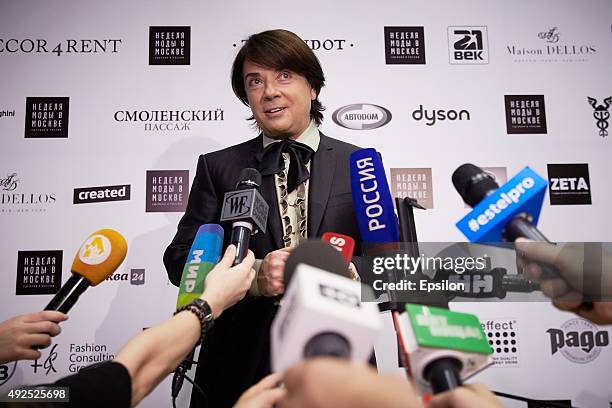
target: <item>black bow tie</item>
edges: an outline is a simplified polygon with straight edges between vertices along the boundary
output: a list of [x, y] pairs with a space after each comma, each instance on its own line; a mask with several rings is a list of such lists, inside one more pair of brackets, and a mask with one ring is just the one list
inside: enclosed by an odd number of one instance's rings
[[290, 140], [278, 142], [274, 142], [267, 146], [263, 152], [262, 159], [258, 169], [263, 176], [282, 173], [284, 169], [284, 161], [282, 153], [288, 153], [290, 160], [288, 175], [288, 193], [292, 192], [297, 186], [307, 180], [310, 175], [306, 166], [313, 156], [314, 152], [310, 147], [304, 144]]

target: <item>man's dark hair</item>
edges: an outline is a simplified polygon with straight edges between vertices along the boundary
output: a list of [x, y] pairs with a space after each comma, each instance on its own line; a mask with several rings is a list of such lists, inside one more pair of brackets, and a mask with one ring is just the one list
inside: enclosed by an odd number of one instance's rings
[[[325, 78], [319, 61], [313, 52], [302, 39], [292, 32], [280, 29], [276, 29], [255, 34], [249, 37], [236, 56], [232, 68], [232, 87], [235, 94], [245, 105], [249, 106], [243, 76], [243, 66], [246, 59], [258, 65], [268, 68], [278, 70], [287, 69], [304, 76], [316, 93], [316, 97], [311, 104], [310, 115], [317, 125], [321, 124], [323, 117], [322, 111], [325, 109], [319, 100], [319, 93], [324, 84]], [[249, 120], [254, 119], [252, 115]]]

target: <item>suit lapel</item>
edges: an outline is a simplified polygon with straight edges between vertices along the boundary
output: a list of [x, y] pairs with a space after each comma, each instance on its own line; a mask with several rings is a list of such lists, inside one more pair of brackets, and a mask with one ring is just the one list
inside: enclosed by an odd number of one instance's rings
[[333, 153], [333, 149], [329, 144], [326, 136], [320, 133], [321, 138], [319, 146], [313, 158], [311, 168], [311, 174], [309, 183], [308, 226], [308, 237], [313, 238], [317, 235], [326, 208], [330, 193], [336, 167], [336, 157]]
[[[282, 239], [282, 227], [278, 205], [274, 175], [270, 175], [266, 176], [262, 176], [262, 181], [261, 192], [263, 197], [269, 205], [269, 210], [267, 222], [267, 229], [266, 233], [271, 236], [276, 248], [282, 248], [284, 247]], [[263, 155], [263, 139], [261, 134], [255, 139], [256, 143], [251, 146], [251, 156], [254, 168], [258, 169]]]

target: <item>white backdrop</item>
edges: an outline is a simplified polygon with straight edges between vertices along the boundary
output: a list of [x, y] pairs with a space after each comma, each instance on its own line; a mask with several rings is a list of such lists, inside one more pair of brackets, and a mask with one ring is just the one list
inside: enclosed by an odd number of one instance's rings
[[[43, 308], [53, 295], [17, 295], [19, 251], [63, 251], [61, 282], [67, 279], [74, 254], [85, 237], [99, 228], [115, 228], [127, 238], [129, 249], [127, 258], [113, 279], [86, 293], [72, 311], [54, 350], [46, 349], [41, 360], [0, 367], [0, 389], [19, 384], [48, 382], [74, 371], [82, 358], [113, 355], [131, 336], [171, 315], [178, 290], [169, 284], [162, 262], [163, 251], [173, 236], [182, 212], [146, 212], [147, 171], [188, 170], [191, 185], [198, 155], [246, 140], [255, 135], [245, 120], [251, 113], [232, 93], [229, 80], [231, 63], [242, 41], [250, 34], [272, 28], [285, 28], [297, 33], [313, 47], [323, 66], [327, 81], [320, 98], [327, 109], [321, 129], [325, 134], [364, 147], [374, 147], [382, 153], [388, 173], [429, 170], [426, 185], [413, 185], [411, 191], [427, 195], [429, 210], [416, 213], [420, 241], [463, 241], [453, 224], [467, 212], [449, 179], [454, 169], [465, 161], [488, 167], [506, 167], [508, 178], [528, 164], [543, 177], [552, 176], [548, 164], [560, 164], [565, 177], [583, 177], [583, 170], [569, 164], [588, 165], [588, 190], [558, 192], [553, 206], [547, 193], [539, 226], [555, 241], [611, 241], [612, 220], [605, 211], [612, 194], [610, 187], [610, 137], [601, 137], [587, 97], [595, 98], [598, 105], [612, 95], [612, 4], [608, 1], [400, 1], [314, 1], [282, 4], [271, 2], [129, 1], [0, 1], [0, 194], [0, 226], [3, 236], [0, 247], [0, 319]], [[489, 369], [476, 378], [496, 390], [541, 399], [569, 400], [581, 407], [608, 406], [612, 393], [607, 375], [612, 358], [611, 346], [598, 347], [599, 355], [588, 363], [575, 363], [558, 352], [552, 356], [548, 328], [559, 328], [574, 317], [554, 310], [549, 304], [488, 303], [485, 308], [463, 303], [454, 306], [477, 313], [482, 321], [513, 322], [519, 347], [507, 363]], [[544, 95], [547, 133], [508, 134], [504, 95]], [[190, 27], [189, 42], [182, 49], [190, 54], [189, 65], [150, 65], [149, 27]], [[425, 62], [421, 64], [385, 64], [385, 27], [423, 27]], [[377, 129], [357, 130], [342, 127], [331, 120], [333, 112], [349, 104], [374, 104], [391, 111], [391, 121]], [[67, 137], [58, 137], [51, 129], [31, 129], [25, 98], [68, 98], [62, 118]], [[481, 50], [488, 55], [488, 64], [454, 64], [449, 60], [460, 37], [456, 30], [484, 33]], [[72, 203], [75, 188], [130, 185], [130, 200], [81, 204]], [[200, 120], [148, 122], [115, 120], [146, 111], [195, 111]], [[394, 371], [395, 349], [390, 324], [376, 346], [382, 371]], [[437, 120], [432, 126], [412, 115], [422, 105], [424, 110], [468, 111], [470, 120]], [[168, 380], [141, 404], [148, 407], [169, 406]], [[133, 270], [144, 270], [144, 281], [130, 281]], [[511, 48], [531, 51], [524, 55], [511, 55]], [[592, 205], [574, 203], [589, 195]], [[186, 406], [189, 392], [183, 390], [181, 403]], [[505, 400], [510, 407], [526, 405]], [[92, 346], [81, 353], [76, 346]], [[45, 100], [30, 99], [28, 106]]]

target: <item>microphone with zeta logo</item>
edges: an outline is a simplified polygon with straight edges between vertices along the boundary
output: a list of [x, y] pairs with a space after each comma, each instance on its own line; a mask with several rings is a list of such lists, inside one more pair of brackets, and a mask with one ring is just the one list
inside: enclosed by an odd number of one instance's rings
[[455, 312], [443, 308], [414, 304], [406, 304], [406, 313], [401, 314], [398, 319], [400, 328], [399, 333], [409, 356], [408, 365], [415, 383], [422, 393], [428, 392], [439, 393], [461, 386], [462, 382], [493, 363], [489, 357], [492, 351], [478, 318], [471, 314]]
[[[217, 224], [203, 224], [198, 230], [187, 257], [179, 287], [179, 292], [177, 300], [177, 310], [190, 303], [203, 294], [205, 279], [208, 274], [220, 260], [223, 243], [224, 232], [222, 227]], [[177, 397], [183, 384], [186, 372], [191, 369], [194, 352], [193, 349], [186, 358], [177, 368], [174, 373], [172, 383], [172, 396], [174, 400]]]
[[127, 244], [125, 238], [115, 230], [109, 229], [102, 229], [90, 235], [84, 242], [75, 256], [71, 269], [72, 274], [49, 303], [44, 310], [53, 310], [67, 313], [77, 301], [80, 296], [88, 287], [97, 285], [113, 273], [124, 260], [127, 252]]
[[347, 264], [338, 251], [322, 241], [306, 241], [294, 249], [288, 259], [285, 268], [285, 281], [287, 289], [282, 300], [282, 305], [273, 322], [271, 329], [271, 355], [273, 372], [280, 372], [305, 359], [318, 356], [331, 356], [349, 359], [354, 361], [367, 362], [373, 350], [373, 345], [381, 326], [378, 308], [374, 303], [361, 303], [362, 291], [369, 292], [370, 288], [348, 278]]
[[223, 222], [231, 222], [232, 228], [230, 243], [236, 245], [236, 255], [233, 264], [234, 266], [242, 262], [248, 252], [251, 235], [257, 233], [259, 230], [265, 233], [269, 206], [259, 192], [261, 184], [261, 175], [256, 169], [250, 168], [245, 168], [241, 172], [236, 185], [236, 191], [225, 192], [220, 221]]
[[349, 236], [333, 232], [327, 232], [322, 235], [321, 239], [326, 242], [339, 251], [346, 261], [347, 263], [351, 262], [353, 255], [355, 246], [355, 242], [353, 238]]

